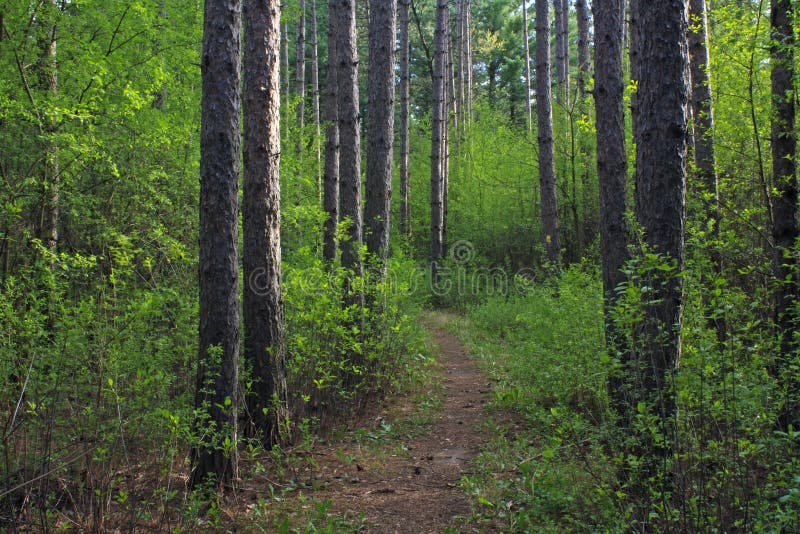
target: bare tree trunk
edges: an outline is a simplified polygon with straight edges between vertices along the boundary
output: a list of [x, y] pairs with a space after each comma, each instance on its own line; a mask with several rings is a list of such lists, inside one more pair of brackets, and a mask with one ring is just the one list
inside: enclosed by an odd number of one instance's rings
[[192, 474], [190, 482], [191, 488], [212, 480], [216, 484], [227, 484], [233, 479], [235, 463], [230, 453], [223, 450], [217, 442], [223, 435], [236, 442], [238, 394], [239, 316], [238, 209], [238, 193], [240, 154], [240, 53], [241, 5], [239, 0], [206, 0], [204, 11], [204, 31], [201, 61], [202, 87], [200, 224], [199, 243], [199, 338], [197, 388], [194, 407], [205, 416], [195, 423], [202, 442], [193, 446], [191, 453]]
[[522, 0], [523, 29], [523, 41], [525, 56], [525, 78], [526, 100], [526, 118], [528, 131], [531, 132], [533, 124], [532, 112], [531, 89], [531, 81], [530, 64], [531, 60], [530, 55], [529, 37], [528, 14], [528, 8], [526, 0]]
[[[622, 268], [628, 258], [628, 235], [626, 219], [627, 177], [627, 162], [623, 97], [624, 91], [622, 37], [623, 18], [620, 6], [625, 0], [593, 0], [595, 27], [595, 86], [594, 91], [596, 115], [597, 147], [597, 164], [600, 200], [602, 266], [606, 341], [611, 354], [619, 346], [620, 340], [611, 313], [616, 301], [616, 289], [625, 279]], [[609, 392], [619, 408], [624, 408], [628, 403], [623, 391], [621, 377], [612, 377], [609, 384]]]
[[[305, 53], [306, 43], [305, 39], [306, 35], [306, 11], [305, 0], [298, 0], [298, 7], [300, 14], [297, 27], [296, 48], [295, 79], [295, 91], [299, 98], [296, 110], [296, 114], [298, 129], [302, 132], [304, 127], [305, 111]], [[298, 138], [297, 151], [299, 154], [302, 150], [302, 134]]]
[[[794, 84], [794, 58], [795, 36], [793, 28], [793, 6], [791, 0], [773, 0], [771, 6], [772, 44], [770, 50], [772, 68], [771, 77], [773, 117], [771, 135], [773, 170], [775, 192], [772, 196], [773, 216], [773, 238], [775, 243], [774, 270], [778, 284], [775, 294], [775, 320], [781, 335], [781, 348], [775, 371], [781, 373], [788, 371], [795, 360], [796, 344], [793, 339], [797, 321], [795, 307], [798, 300], [798, 285], [797, 258], [794, 248], [798, 238], [797, 215], [798, 188], [797, 183]], [[778, 425], [785, 430], [791, 425], [797, 427], [800, 402], [800, 388], [795, 377], [786, 381], [786, 395], [784, 405], [780, 411]]]
[[536, 58], [537, 113], [539, 160], [539, 170], [542, 225], [542, 240], [548, 261], [556, 268], [559, 262], [560, 247], [554, 160], [552, 102], [551, 104], [550, 47], [549, 0], [535, 0]]
[[576, 0], [575, 3], [578, 31], [578, 41], [577, 45], [578, 51], [578, 78], [577, 82], [580, 97], [583, 98], [585, 94], [585, 86], [586, 82], [590, 77], [589, 28], [589, 11], [587, 7], [587, 0]]
[[354, 271], [357, 276], [362, 273], [360, 256], [362, 241], [360, 150], [360, 122], [358, 76], [358, 66], [355, 0], [334, 0], [337, 24], [335, 31], [340, 32], [338, 56], [339, 67], [336, 80], [338, 87], [338, 120], [340, 155], [339, 164], [341, 217], [349, 221], [347, 239], [340, 244], [343, 266]]
[[288, 38], [288, 24], [283, 22], [280, 40], [281, 56], [281, 74], [282, 78], [281, 91], [281, 101], [283, 102], [284, 114], [282, 125], [282, 138], [287, 142], [289, 134], [289, 111], [290, 95], [291, 77], [289, 65]]
[[471, 0], [462, 0], [463, 20], [464, 27], [463, 30], [464, 39], [463, 43], [464, 55], [464, 71], [465, 75], [464, 79], [465, 91], [465, 119], [468, 123], [472, 121], [473, 114], [472, 111], [472, 85], [473, 81], [472, 72], [472, 62], [473, 60], [471, 42]]
[[281, 278], [280, 211], [280, 73], [279, 68], [280, 6], [277, 0], [262, 2], [247, 1], [244, 5], [244, 62], [243, 115], [244, 119], [243, 264], [246, 283], [243, 291], [244, 359], [251, 364], [253, 382], [252, 395], [248, 400], [248, 409], [257, 433], [261, 433], [264, 442], [268, 447], [281, 442], [281, 431], [288, 420], [285, 346]]
[[409, 236], [411, 232], [410, 207], [410, 190], [409, 157], [410, 150], [409, 133], [410, 91], [409, 83], [410, 79], [409, 46], [409, 12], [410, 0], [399, 0], [399, 28], [400, 106], [399, 116], [400, 126], [400, 158], [399, 165], [401, 194], [400, 211], [400, 232]]
[[448, 0], [437, 0], [434, 45], [432, 132], [431, 163], [431, 191], [430, 195], [431, 209], [431, 274], [434, 281], [438, 281], [438, 264], [443, 257], [444, 181], [443, 171], [445, 154], [444, 139], [444, 131], [446, 127], [445, 84], [446, 51], [445, 44], [448, 4]]
[[453, 42], [454, 49], [452, 52], [453, 60], [455, 64], [454, 71], [455, 95], [455, 108], [457, 111], [456, 123], [460, 125], [463, 121], [464, 117], [464, 82], [463, 41], [464, 41], [463, 22], [463, 0], [455, 0], [455, 21], [454, 25], [455, 31]]
[[327, 123], [326, 135], [324, 178], [323, 207], [327, 215], [323, 243], [323, 256], [328, 263], [333, 262], [336, 256], [337, 245], [336, 241], [339, 218], [339, 174], [340, 152], [338, 118], [338, 96], [339, 46], [338, 40], [341, 32], [337, 31], [337, 24], [335, 0], [329, 0], [328, 49], [327, 81], [326, 92], [326, 110], [325, 119]]
[[380, 271], [384, 276], [388, 255], [390, 223], [392, 167], [394, 135], [394, 111], [395, 87], [394, 83], [396, 23], [397, 0], [385, 0], [372, 3], [369, 24], [369, 61], [368, 136], [365, 216], [367, 228], [366, 242], [368, 251], [378, 260]]
[[657, 422], [655, 435], [649, 431], [639, 433], [636, 455], [645, 459], [635, 476], [636, 486], [631, 493], [642, 499], [633, 514], [647, 529], [649, 496], [654, 490], [661, 495], [671, 494], [673, 477], [670, 465], [673, 456], [676, 403], [673, 385], [674, 373], [680, 359], [683, 293], [682, 279], [678, 274], [684, 267], [685, 197], [688, 153], [689, 73], [687, 0], [632, 0], [631, 9], [634, 18], [631, 60], [638, 77], [638, 87], [633, 104], [636, 112], [634, 139], [636, 146], [636, 167], [635, 216], [643, 231], [648, 253], [661, 254], [664, 262], [674, 264], [676, 272], [653, 269], [647, 276], [652, 278], [646, 283], [652, 290], [643, 306], [643, 316], [636, 328], [636, 340], [629, 372], [631, 376], [631, 401], [628, 413], [635, 413], [643, 404]]
[[312, 97], [312, 106], [313, 118], [315, 129], [315, 148], [316, 158], [318, 205], [322, 205], [323, 201], [323, 190], [322, 179], [323, 173], [322, 166], [321, 143], [320, 106], [319, 71], [318, 44], [317, 17], [316, 0], [311, 0], [311, 16], [310, 20], [311, 42], [311, 75]]
[[[58, 147], [54, 141], [58, 126], [54, 113], [46, 113], [42, 121], [41, 126], [44, 142], [43, 152], [44, 158], [42, 173], [42, 210], [40, 219], [38, 236], [41, 240], [43, 245], [53, 252], [57, 248], [58, 236], [60, 173], [58, 159]], [[42, 44], [42, 56], [40, 60], [40, 85], [49, 107], [55, 107], [58, 94], [57, 46], [57, 21], [58, 9], [57, 0], [48, 0], [44, 6], [41, 13], [46, 34]]]
[[555, 70], [556, 76], [556, 81], [560, 89], [557, 93], [556, 97], [564, 106], [568, 102], [569, 86], [569, 62], [568, 39], [568, 20], [569, 7], [566, 0], [553, 0], [554, 4], [555, 25], [556, 39], [555, 46], [556, 66]]
[[[709, 70], [710, 66], [707, 30], [708, 26], [705, 0], [690, 0], [689, 8], [690, 18], [690, 30], [688, 36], [692, 87], [691, 98], [694, 133], [693, 140], [695, 168], [704, 194], [712, 198], [705, 202], [704, 217], [708, 230], [708, 234], [713, 241], [710, 254], [717, 273], [722, 274], [722, 260], [717, 243], [719, 236], [720, 212], [718, 181], [716, 166], [714, 131], [713, 104]], [[725, 336], [725, 326], [722, 318], [714, 318], [709, 321], [717, 331], [718, 339], [723, 340]]]

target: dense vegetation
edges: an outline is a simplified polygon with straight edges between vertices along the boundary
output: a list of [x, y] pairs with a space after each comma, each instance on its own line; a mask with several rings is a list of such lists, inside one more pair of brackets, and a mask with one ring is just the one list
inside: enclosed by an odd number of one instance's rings
[[[223, 353], [199, 348], [201, 50], [203, 41], [203, 3], [164, 0], [11, 0], [0, 6], [0, 528], [188, 529], [216, 509], [215, 481], [200, 480], [190, 492], [190, 451], [206, 447], [240, 462], [237, 481], [271, 468], [278, 469], [299, 443], [311, 441], [375, 399], [406, 387], [427, 362], [421, 345], [419, 311], [424, 307], [452, 307], [463, 314], [458, 331], [494, 379], [493, 405], [519, 414], [516, 433], [497, 427], [497, 438], [476, 461], [476, 474], [462, 481], [478, 510], [510, 531], [794, 531], [800, 528], [795, 127], [776, 115], [793, 101], [796, 22], [790, 1], [719, 0], [707, 3], [709, 73], [713, 92], [713, 131], [702, 133], [703, 110], [689, 122], [684, 249], [682, 262], [655, 246], [635, 208], [636, 120], [638, 79], [630, 74], [635, 31], [626, 25], [622, 42], [627, 182], [627, 259], [612, 295], [604, 286], [601, 229], [605, 209], [597, 167], [604, 132], [596, 130], [595, 82], [581, 36], [583, 1], [556, 0], [551, 29], [553, 171], [557, 198], [558, 235], [544, 231], [534, 59], [527, 70], [523, 31], [534, 49], [534, 5], [506, 0], [404, 1], [409, 39], [408, 186], [395, 163], [388, 223], [388, 260], [372, 236], [382, 231], [378, 215], [364, 220], [364, 247], [354, 223], [360, 216], [330, 220], [325, 143], [339, 117], [325, 110], [331, 72], [328, 5], [313, 0], [288, 0], [281, 9], [280, 250], [289, 420], [282, 423], [280, 439], [265, 439], [259, 416], [247, 410], [262, 378], [243, 357], [238, 367], [237, 393], [215, 407], [239, 422], [239, 433], [210, 424], [207, 406], [197, 402], [199, 362], [212, 368]], [[355, 2], [357, 49], [361, 62], [351, 120], [370, 148], [369, 17], [380, 11]], [[669, 346], [677, 339], [680, 361], [669, 368], [658, 400], [635, 397], [632, 364], [651, 345]], [[682, 298], [682, 321], [648, 337], [648, 315], [672, 287]], [[716, 191], [695, 155], [699, 140], [713, 137]], [[445, 173], [439, 208], [431, 198], [432, 153]], [[371, 155], [348, 162], [359, 185]], [[775, 93], [775, 71], [783, 67], [791, 86]], [[688, 28], [695, 32], [704, 15], [693, 12]], [[786, 13], [791, 39], [776, 29]], [[430, 222], [442, 208], [438, 238]], [[400, 161], [402, 144], [395, 142], [395, 161]]]

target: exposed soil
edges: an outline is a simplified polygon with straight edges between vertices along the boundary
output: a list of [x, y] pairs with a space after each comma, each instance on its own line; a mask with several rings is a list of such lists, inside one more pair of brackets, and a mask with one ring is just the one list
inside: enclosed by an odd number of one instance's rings
[[[450, 526], [460, 531], [469, 528], [470, 500], [458, 487], [459, 480], [470, 468], [470, 461], [476, 455], [487, 438], [483, 430], [486, 414], [484, 410], [484, 395], [488, 389], [486, 376], [480, 372], [459, 341], [440, 326], [445, 319], [440, 315], [431, 315], [426, 318], [436, 344], [438, 368], [433, 371], [441, 374], [432, 382], [441, 384], [441, 406], [435, 410], [430, 423], [395, 445], [377, 448], [361, 447], [356, 443], [330, 444], [312, 453], [317, 464], [315, 479], [324, 482], [324, 487], [312, 493], [314, 499], [329, 499], [332, 513], [351, 518], [364, 514], [368, 532], [385, 533], [438, 533]], [[386, 408], [387, 417], [401, 427], [403, 416], [410, 417], [415, 411], [406, 398]]]

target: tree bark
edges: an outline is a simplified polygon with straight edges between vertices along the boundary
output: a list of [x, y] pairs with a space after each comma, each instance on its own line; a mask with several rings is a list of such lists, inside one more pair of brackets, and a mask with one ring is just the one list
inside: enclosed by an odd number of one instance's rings
[[341, 33], [336, 30], [337, 26], [335, 0], [329, 0], [328, 49], [327, 81], [326, 92], [326, 110], [325, 119], [327, 123], [326, 135], [324, 178], [323, 207], [327, 215], [324, 232], [323, 249], [323, 256], [329, 264], [335, 260], [337, 247], [337, 231], [339, 220], [339, 170], [340, 154], [338, 116], [338, 85], [337, 81], [339, 65], [338, 51], [340, 47], [338, 41]]
[[205, 0], [203, 47], [201, 59], [202, 84], [200, 226], [199, 235], [199, 338], [197, 388], [194, 406], [206, 416], [197, 423], [201, 442], [193, 447], [191, 453], [192, 473], [190, 483], [192, 487], [212, 481], [218, 484], [228, 484], [233, 476], [235, 451], [225, 451], [215, 442], [223, 435], [236, 442], [239, 334], [238, 193], [240, 154], [240, 55], [241, 5], [239, 0]]
[[[773, 117], [771, 132], [774, 190], [772, 197], [773, 227], [772, 232], [775, 245], [774, 268], [777, 284], [775, 295], [775, 321], [782, 339], [776, 370], [778, 374], [789, 369], [794, 359], [795, 345], [793, 338], [796, 325], [795, 308], [798, 298], [798, 265], [795, 247], [798, 238], [797, 215], [797, 192], [794, 74], [794, 55], [795, 39], [793, 27], [793, 8], [791, 0], [773, 0], [771, 6], [771, 39], [770, 54], [772, 67], [771, 78]], [[795, 379], [789, 379], [786, 384], [786, 398], [779, 415], [779, 426], [786, 430], [791, 423], [797, 428], [800, 402], [800, 387]]]
[[399, 138], [400, 148], [400, 158], [399, 165], [401, 194], [400, 211], [400, 232], [406, 236], [411, 234], [409, 156], [410, 152], [409, 133], [410, 89], [409, 83], [410, 79], [409, 44], [409, 12], [410, 0], [399, 0], [399, 11], [398, 18], [399, 30], [400, 108], [399, 114], [400, 130]]
[[[597, 165], [600, 200], [600, 229], [606, 342], [611, 354], [618, 347], [620, 340], [611, 314], [616, 298], [616, 289], [625, 279], [622, 268], [628, 258], [628, 236], [626, 219], [627, 177], [627, 161], [623, 99], [624, 88], [622, 38], [623, 21], [620, 6], [625, 0], [593, 0], [595, 27], [595, 85], [594, 92], [596, 116], [597, 146]], [[613, 376], [608, 388], [611, 398], [616, 400], [619, 408], [625, 404], [621, 381]]]
[[[591, 77], [590, 70], [589, 33], [589, 11], [587, 7], [587, 0], [576, 0], [575, 4], [578, 32], [578, 41], [577, 45], [578, 57], [578, 76], [577, 83], [580, 97], [583, 98], [585, 94], [585, 89], [586, 81]], [[619, 9], [624, 9], [624, 6]]]
[[[650, 252], [663, 255], [666, 261], [675, 262], [678, 272], [683, 269], [684, 249], [685, 201], [688, 148], [689, 76], [687, 4], [685, 0], [663, 0], [659, 2], [636, 0], [631, 2], [631, 9], [636, 15], [632, 45], [635, 49], [631, 59], [638, 77], [638, 87], [634, 102], [637, 118], [634, 130], [636, 146], [636, 168], [635, 215], [644, 232], [645, 240]], [[655, 411], [663, 421], [675, 415], [675, 401], [671, 388], [670, 378], [680, 359], [683, 292], [681, 278], [674, 273], [664, 276], [655, 271], [650, 295], [639, 330], [636, 385], [641, 401], [653, 402]]]
[[333, 3], [336, 23], [335, 32], [340, 33], [338, 39], [338, 71], [336, 77], [338, 88], [339, 171], [340, 187], [340, 214], [342, 218], [349, 221], [347, 239], [340, 244], [342, 264], [345, 268], [352, 269], [358, 277], [362, 272], [361, 257], [362, 236], [360, 154], [360, 122], [358, 76], [358, 61], [356, 37], [356, 17], [355, 0], [335, 0]]
[[472, 62], [473, 60], [471, 42], [471, 0], [462, 0], [463, 19], [463, 43], [464, 57], [463, 66], [465, 75], [464, 80], [465, 95], [464, 100], [465, 108], [464, 113], [466, 122], [471, 122], [473, 117], [472, 86], [473, 82], [472, 69]]
[[377, 260], [381, 273], [385, 274], [385, 267], [388, 256], [390, 221], [392, 168], [394, 136], [394, 112], [395, 86], [394, 82], [396, 25], [397, 0], [385, 0], [372, 3], [368, 29], [369, 55], [368, 140], [367, 159], [365, 216], [367, 228], [366, 242], [368, 251]]
[[315, 142], [314, 142], [316, 158], [317, 180], [317, 191], [319, 199], [319, 205], [322, 205], [323, 199], [323, 191], [322, 178], [323, 174], [322, 165], [321, 142], [320, 105], [319, 70], [318, 41], [316, 0], [311, 0], [311, 15], [310, 20], [311, 42], [311, 79], [312, 101], [312, 111], [315, 130]]
[[445, 69], [446, 65], [445, 50], [445, 25], [447, 21], [448, 4], [447, 0], [437, 0], [436, 10], [434, 47], [432, 128], [431, 163], [431, 187], [430, 191], [431, 217], [431, 274], [434, 282], [438, 281], [438, 263], [443, 259], [444, 180], [443, 172], [445, 155], [444, 138], [444, 131], [446, 127], [445, 90]]
[[555, 43], [556, 69], [555, 67], [556, 81], [560, 89], [557, 93], [556, 97], [564, 106], [568, 102], [569, 86], [569, 65], [568, 34], [569, 6], [566, 0], [553, 0], [554, 4], [554, 20], [556, 36]]
[[288, 420], [285, 348], [281, 276], [280, 209], [280, 75], [279, 66], [280, 6], [277, 0], [248, 0], [244, 6], [244, 64], [243, 113], [244, 121], [243, 264], [246, 283], [243, 294], [244, 338], [244, 358], [251, 366], [253, 382], [252, 393], [247, 404], [256, 432], [260, 433], [267, 448], [281, 441], [281, 430]]
[[[296, 110], [296, 115], [298, 128], [301, 133], [304, 127], [305, 111], [305, 69], [306, 27], [306, 11], [305, 0], [298, 0], [298, 8], [300, 13], [297, 27], [296, 48], [295, 75], [295, 91], [299, 98]], [[297, 151], [299, 154], [302, 150], [302, 132], [298, 138]]]
[[560, 247], [554, 160], [552, 102], [551, 101], [550, 45], [549, 0], [535, 0], [536, 52], [536, 91], [539, 159], [539, 172], [541, 207], [542, 240], [548, 261], [555, 267], [559, 262]]
[[522, 0], [523, 29], [523, 43], [525, 55], [525, 78], [526, 100], [526, 118], [528, 131], [531, 132], [533, 124], [532, 113], [531, 88], [530, 57], [529, 35], [528, 16], [528, 8], [526, 0]]
[[[40, 126], [43, 140], [42, 197], [42, 209], [39, 224], [38, 236], [44, 246], [53, 252], [57, 248], [58, 236], [60, 173], [58, 158], [58, 146], [54, 141], [58, 126], [54, 113], [47, 112], [44, 117]], [[57, 105], [56, 100], [58, 96], [57, 41], [57, 23], [58, 9], [57, 0], [48, 0], [43, 6], [40, 14], [45, 33], [42, 44], [39, 73], [41, 90], [48, 108], [53, 108]]]

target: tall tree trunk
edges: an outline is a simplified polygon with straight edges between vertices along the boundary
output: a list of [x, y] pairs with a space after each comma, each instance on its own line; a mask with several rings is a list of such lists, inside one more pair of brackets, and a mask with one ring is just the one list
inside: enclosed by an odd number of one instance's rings
[[312, 111], [315, 130], [315, 142], [314, 142], [316, 158], [318, 205], [322, 205], [323, 199], [323, 190], [322, 179], [323, 173], [322, 166], [321, 143], [320, 104], [319, 69], [318, 44], [317, 17], [316, 0], [311, 0], [311, 15], [310, 20], [311, 42], [311, 78], [312, 100]]
[[280, 39], [281, 57], [281, 74], [282, 78], [281, 89], [281, 100], [283, 104], [284, 115], [282, 123], [282, 138], [287, 142], [289, 134], [289, 109], [290, 97], [291, 77], [289, 65], [288, 24], [284, 22], [281, 26], [282, 30]]
[[397, 0], [385, 0], [372, 3], [368, 29], [369, 47], [369, 62], [368, 135], [365, 216], [367, 228], [366, 238], [367, 250], [377, 259], [382, 275], [385, 275], [385, 268], [388, 255], [391, 202], [392, 163], [394, 136], [394, 104], [395, 94], [394, 74], [395, 62], [394, 53], [396, 34], [396, 21]]
[[[631, 412], [635, 412], [642, 403], [659, 422], [656, 440], [649, 431], [639, 436], [646, 461], [636, 479], [649, 481], [651, 477], [661, 481], [655, 490], [664, 496], [671, 492], [671, 464], [676, 403], [673, 388], [673, 374], [680, 360], [683, 293], [682, 279], [678, 274], [683, 268], [684, 250], [685, 200], [688, 148], [689, 77], [687, 0], [632, 0], [631, 10], [635, 17], [631, 60], [638, 75], [638, 87], [633, 104], [637, 116], [634, 129], [636, 148], [636, 167], [635, 216], [642, 229], [649, 252], [663, 255], [665, 261], [675, 263], [677, 272], [654, 270], [647, 275], [654, 279], [647, 283], [652, 290], [643, 306], [643, 317], [638, 325], [633, 367], [629, 370], [633, 376]], [[637, 510], [640, 521], [647, 522], [648, 510]], [[645, 495], [653, 489], [642, 485], [637, 492]]]
[[455, 108], [457, 111], [456, 123], [460, 125], [463, 121], [464, 111], [464, 73], [463, 50], [464, 33], [463, 30], [463, 0], [455, 0], [455, 19], [454, 26], [455, 30], [453, 42], [454, 48], [452, 54], [455, 65], [454, 69], [455, 95]]
[[525, 56], [525, 78], [526, 100], [526, 118], [528, 131], [531, 132], [533, 123], [532, 114], [531, 88], [530, 57], [529, 35], [528, 16], [528, 8], [526, 0], [522, 0], [523, 29], [523, 41]]
[[360, 125], [356, 20], [356, 9], [355, 0], [334, 0], [337, 25], [334, 31], [342, 33], [339, 39], [338, 61], [339, 67], [336, 79], [338, 87], [338, 120], [340, 155], [339, 164], [341, 217], [349, 221], [347, 239], [340, 245], [342, 257], [342, 265], [360, 275], [362, 271], [360, 256], [362, 241], [360, 154]]
[[341, 32], [337, 31], [338, 21], [336, 17], [336, 0], [329, 0], [328, 47], [328, 54], [325, 119], [327, 123], [326, 134], [324, 177], [323, 208], [327, 215], [325, 226], [323, 244], [323, 256], [329, 264], [335, 260], [337, 246], [336, 239], [339, 220], [340, 158], [338, 96], [339, 46], [338, 42]]
[[410, 78], [409, 45], [409, 12], [410, 0], [399, 0], [399, 10], [398, 19], [399, 29], [400, 107], [399, 115], [400, 129], [400, 158], [399, 165], [401, 194], [400, 211], [400, 232], [409, 236], [411, 232], [410, 207], [410, 189], [409, 156], [410, 151], [409, 134], [410, 88], [409, 84]]
[[[714, 139], [713, 104], [709, 70], [710, 66], [707, 30], [708, 26], [705, 0], [690, 0], [689, 8], [690, 20], [690, 30], [688, 36], [691, 77], [691, 105], [694, 127], [693, 148], [695, 167], [700, 184], [706, 197], [703, 213], [708, 229], [708, 234], [713, 241], [711, 249], [711, 258], [717, 273], [722, 274], [722, 259], [717, 243], [719, 236], [720, 210]], [[721, 318], [716, 318], [711, 320], [720, 340], [724, 338], [725, 327]]]
[[[773, 117], [771, 133], [774, 191], [772, 196], [773, 226], [773, 238], [775, 243], [774, 266], [775, 275], [778, 283], [775, 294], [775, 320], [782, 338], [777, 367], [779, 373], [789, 370], [794, 359], [796, 344], [793, 339], [796, 326], [795, 308], [798, 298], [798, 263], [794, 247], [798, 239], [797, 214], [798, 190], [797, 192], [794, 74], [794, 55], [795, 39], [793, 27], [793, 6], [791, 0], [773, 0], [771, 6], [771, 22], [772, 34], [770, 52], [772, 68], [771, 77]], [[785, 430], [792, 423], [796, 428], [799, 422], [800, 388], [796, 379], [789, 379], [786, 384], [786, 398], [779, 415], [779, 426]]]
[[247, 1], [244, 5], [244, 68], [243, 109], [244, 113], [243, 270], [246, 282], [243, 294], [244, 359], [251, 364], [253, 382], [252, 395], [248, 400], [248, 408], [257, 432], [261, 433], [265, 444], [269, 446], [281, 442], [281, 430], [288, 420], [285, 346], [281, 278], [280, 207], [280, 75], [279, 66], [280, 6], [277, 0], [266, 0], [262, 2]]
[[568, 34], [569, 6], [566, 0], [554, 0], [555, 17], [554, 21], [556, 34], [555, 45], [556, 66], [555, 70], [556, 76], [556, 81], [560, 89], [557, 93], [556, 97], [564, 106], [568, 102], [569, 86], [569, 65]]
[[197, 388], [194, 407], [205, 415], [197, 423], [201, 442], [193, 446], [191, 453], [192, 472], [190, 484], [193, 488], [211, 479], [218, 484], [228, 484], [232, 478], [235, 464], [229, 452], [218, 445], [219, 436], [226, 435], [236, 444], [239, 334], [238, 194], [240, 155], [240, 53], [241, 5], [239, 0], [205, 0], [203, 48], [201, 59], [202, 97], [200, 172], [201, 176], [199, 248], [199, 338]]
[[436, 10], [434, 46], [433, 91], [431, 164], [431, 187], [430, 191], [431, 215], [431, 274], [434, 281], [438, 281], [438, 263], [443, 259], [444, 179], [443, 173], [445, 153], [444, 140], [444, 131], [446, 127], [445, 88], [445, 69], [446, 65], [445, 48], [445, 26], [447, 22], [448, 4], [447, 0], [437, 0]]
[[473, 60], [471, 42], [471, 0], [462, 0], [463, 20], [463, 43], [464, 57], [463, 66], [465, 75], [464, 77], [465, 95], [464, 99], [465, 115], [465, 122], [471, 122], [473, 114], [472, 111], [472, 85], [473, 81], [472, 72], [472, 62]]
[[50, 113], [49, 109], [55, 108], [58, 94], [57, 43], [57, 19], [59, 8], [56, 0], [49, 0], [43, 5], [39, 14], [44, 27], [39, 68], [39, 84], [48, 112], [44, 114], [40, 125], [43, 142], [42, 193], [42, 206], [38, 229], [38, 236], [44, 246], [54, 252], [58, 242], [59, 199], [60, 175], [58, 160], [58, 148], [54, 140], [58, 127], [55, 113]]
[[539, 160], [539, 172], [541, 207], [542, 240], [548, 260], [554, 267], [558, 266], [560, 249], [554, 161], [552, 105], [551, 99], [550, 46], [549, 0], [535, 0], [536, 52], [536, 90]]
[[[593, 0], [595, 27], [595, 86], [594, 90], [596, 117], [597, 145], [597, 165], [600, 199], [600, 229], [606, 341], [611, 354], [618, 347], [620, 340], [610, 312], [614, 308], [616, 297], [616, 287], [625, 280], [621, 269], [628, 258], [628, 236], [626, 219], [627, 177], [627, 162], [623, 97], [624, 90], [622, 36], [622, 11], [619, 7], [625, 0]], [[626, 402], [620, 377], [612, 377], [609, 386], [610, 396], [623, 408]]]
[[302, 148], [302, 131], [304, 127], [305, 113], [305, 85], [306, 81], [305, 74], [306, 23], [306, 11], [305, 0], [298, 0], [299, 18], [297, 27], [296, 48], [295, 75], [295, 90], [299, 100], [296, 109], [297, 126], [301, 133], [298, 137], [297, 152], [301, 154]]
[[[585, 94], [585, 85], [590, 76], [589, 27], [589, 11], [587, 7], [587, 0], [576, 0], [575, 4], [578, 32], [577, 52], [578, 50], [578, 78], [577, 83], [580, 97], [583, 98]], [[624, 9], [624, 5], [621, 9], [620, 10]]]

